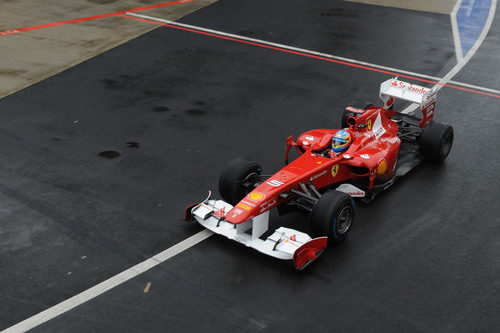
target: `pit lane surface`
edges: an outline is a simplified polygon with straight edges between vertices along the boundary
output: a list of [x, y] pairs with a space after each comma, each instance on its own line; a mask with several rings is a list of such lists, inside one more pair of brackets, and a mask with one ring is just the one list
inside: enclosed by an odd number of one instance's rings
[[[245, 154], [261, 161], [266, 171], [281, 167], [285, 137], [315, 127], [336, 127], [342, 108], [353, 99], [377, 101], [378, 86], [387, 76], [167, 29], [159, 29], [0, 101], [2, 148], [1, 188], [6, 240], [2, 245], [1, 273], [2, 327], [7, 327], [100, 282], [201, 230], [198, 226], [178, 221], [185, 204], [205, 196], [207, 189], [215, 189], [219, 171], [230, 157]], [[215, 236], [129, 282], [37, 328], [41, 331], [119, 331], [180, 329], [313, 330], [349, 329], [354, 330], [491, 330], [499, 324], [495, 312], [498, 270], [496, 234], [499, 208], [492, 205], [499, 182], [495, 169], [499, 158], [489, 149], [498, 139], [498, 100], [444, 88], [440, 93], [437, 120], [454, 124], [456, 135], [453, 151], [443, 168], [425, 164], [371, 204], [360, 207], [357, 222], [347, 242], [332, 249], [305, 272], [297, 274], [290, 267]], [[455, 64], [449, 16], [349, 3], [251, 2], [240, 4], [222, 0], [181, 20], [188, 23], [438, 76], [443, 75]], [[498, 44], [499, 27], [495, 22], [484, 45], [459, 75], [461, 81], [498, 88]], [[304, 216], [292, 214], [281, 222], [297, 226]], [[100, 157], [97, 153], [112, 150], [121, 153], [117, 158]], [[139, 148], [128, 147], [126, 142], [139, 142]], [[151, 286], [147, 294], [142, 291], [149, 281]]]

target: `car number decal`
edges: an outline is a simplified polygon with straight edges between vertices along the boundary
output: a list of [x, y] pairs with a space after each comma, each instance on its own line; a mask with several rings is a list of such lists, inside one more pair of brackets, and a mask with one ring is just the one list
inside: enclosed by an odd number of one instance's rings
[[280, 181], [276, 180], [270, 180], [265, 183], [274, 187], [279, 187], [283, 185], [284, 185], [284, 183]]

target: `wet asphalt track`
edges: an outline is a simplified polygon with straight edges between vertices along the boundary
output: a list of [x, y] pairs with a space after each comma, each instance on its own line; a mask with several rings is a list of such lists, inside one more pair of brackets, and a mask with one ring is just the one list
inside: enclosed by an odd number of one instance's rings
[[[243, 154], [259, 160], [269, 172], [282, 166], [285, 138], [315, 127], [337, 127], [342, 108], [353, 100], [377, 102], [378, 86], [386, 75], [165, 28], [158, 29], [0, 101], [0, 138], [1, 142], [0, 197], [2, 228], [0, 251], [0, 330], [64, 300], [200, 231], [201, 227], [180, 221], [185, 204], [205, 197], [207, 189], [216, 189], [218, 174], [228, 159]], [[298, 273], [285, 264], [214, 236], [146, 273], [41, 326], [34, 331], [129, 331], [204, 330], [327, 331], [336, 330], [369, 331], [494, 331], [499, 325], [498, 308], [498, 186], [499, 99], [444, 88], [440, 91], [437, 119], [455, 126], [455, 145], [444, 166], [423, 165], [369, 205], [362, 205], [348, 241], [330, 250], [305, 272]], [[222, 0], [180, 20], [183, 22], [441, 77], [454, 65], [455, 57], [449, 17], [444, 15], [332, 1], [256, 1], [236, 2]], [[497, 20], [480, 50], [455, 80], [496, 88], [500, 86], [498, 61], [500, 26]], [[288, 225], [298, 225], [305, 217], [297, 213], [280, 221]], [[111, 150], [121, 154], [114, 158], [100, 157], [98, 153]], [[147, 281], [152, 283], [149, 293], [142, 293]], [[127, 142], [139, 142], [139, 148], [127, 147]]]

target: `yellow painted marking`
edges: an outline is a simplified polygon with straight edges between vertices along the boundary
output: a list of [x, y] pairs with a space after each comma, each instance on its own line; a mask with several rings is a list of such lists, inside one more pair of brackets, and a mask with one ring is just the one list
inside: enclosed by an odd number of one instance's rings
[[385, 160], [382, 160], [379, 164], [377, 170], [377, 174], [380, 176], [384, 174], [387, 170], [387, 164]]
[[151, 285], [151, 282], [148, 282], [144, 290], [144, 293], [148, 293], [149, 290]]
[[248, 205], [242, 203], [238, 203], [237, 206], [238, 207], [239, 207], [246, 210], [251, 210], [251, 207]]
[[331, 174], [333, 178], [334, 177], [335, 178], [339, 170], [339, 165], [337, 164], [338, 165], [334, 165], [331, 170]]
[[249, 194], [249, 199], [253, 200], [254, 201], [259, 201], [263, 199], [264, 199], [264, 194], [263, 194], [259, 192], [253, 192]]
[[372, 125], [371, 120], [368, 120], [367, 126], [369, 131], [370, 129], [371, 131]]

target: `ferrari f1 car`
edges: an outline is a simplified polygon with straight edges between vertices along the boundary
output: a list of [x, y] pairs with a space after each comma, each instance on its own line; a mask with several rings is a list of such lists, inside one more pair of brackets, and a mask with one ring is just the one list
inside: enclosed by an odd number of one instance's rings
[[[231, 161], [221, 175], [219, 181], [219, 192], [223, 200], [212, 200], [209, 195], [203, 202], [189, 206], [186, 210], [185, 220], [195, 220], [209, 230], [276, 258], [293, 261], [295, 268], [302, 269], [317, 258], [328, 245], [344, 240], [352, 226], [355, 215], [355, 205], [353, 197], [368, 201], [393, 184], [396, 179], [404, 175], [426, 158], [436, 162], [444, 162], [452, 147], [454, 132], [451, 126], [432, 121], [436, 102], [436, 90], [410, 84], [394, 78], [381, 83], [379, 96], [384, 104], [380, 107], [369, 105], [363, 108], [346, 107], [341, 118], [341, 127], [351, 135], [352, 142], [346, 152], [331, 154], [332, 138], [338, 130], [326, 129], [315, 129], [302, 134], [295, 143], [292, 136], [287, 139], [285, 167], [269, 177], [263, 176], [261, 166], [256, 162], [241, 157]], [[268, 231], [269, 211], [276, 207], [281, 214], [296, 208], [309, 213], [310, 228], [316, 238], [302, 232], [281, 226], [270, 235]], [[420, 104], [422, 117], [393, 111], [395, 98]], [[288, 164], [289, 152], [294, 146], [300, 156]]]

